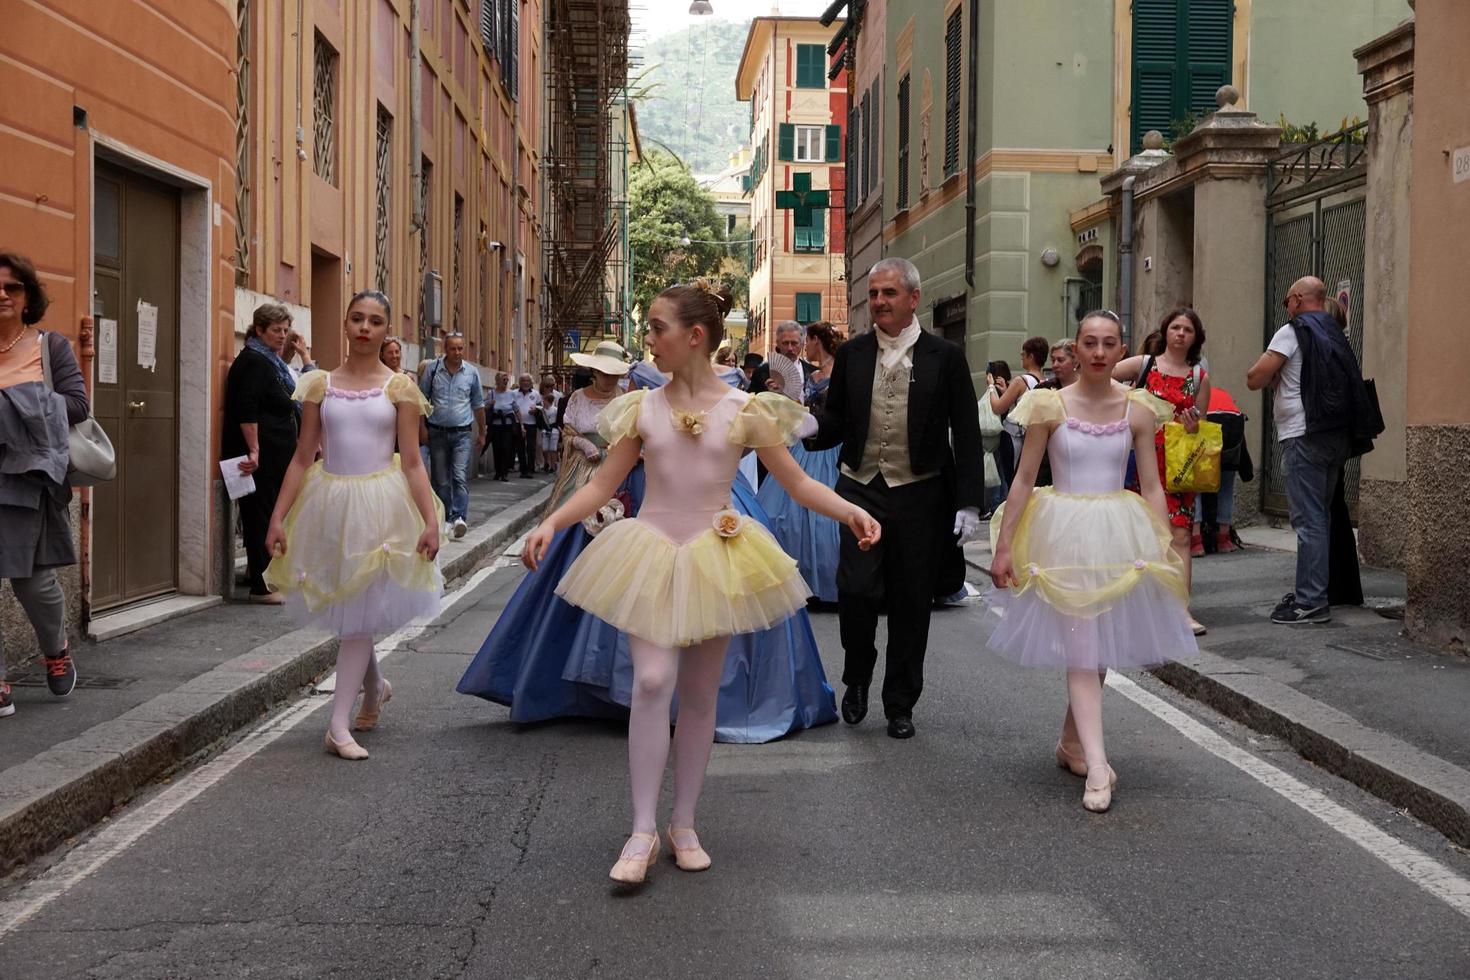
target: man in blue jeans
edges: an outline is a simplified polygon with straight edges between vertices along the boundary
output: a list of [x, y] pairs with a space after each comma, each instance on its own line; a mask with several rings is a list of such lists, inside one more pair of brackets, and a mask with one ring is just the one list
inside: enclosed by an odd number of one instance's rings
[[1250, 390], [1274, 387], [1273, 416], [1282, 451], [1290, 520], [1298, 541], [1295, 591], [1288, 594], [1272, 613], [1273, 624], [1319, 624], [1331, 621], [1329, 597], [1330, 511], [1341, 468], [1355, 450], [1355, 434], [1360, 428], [1360, 404], [1356, 398], [1327, 397], [1328, 390], [1363, 386], [1361, 375], [1342, 331], [1324, 310], [1327, 291], [1322, 280], [1307, 276], [1292, 285], [1283, 303], [1290, 322], [1280, 328], [1246, 378]]
[[476, 367], [464, 362], [465, 341], [462, 335], [455, 333], [444, 337], [444, 355], [426, 366], [420, 381], [422, 391], [433, 407], [428, 422], [431, 484], [444, 506], [446, 520], [445, 533], [457, 539], [463, 537], [467, 529], [469, 464], [484, 449], [486, 428], [483, 388]]

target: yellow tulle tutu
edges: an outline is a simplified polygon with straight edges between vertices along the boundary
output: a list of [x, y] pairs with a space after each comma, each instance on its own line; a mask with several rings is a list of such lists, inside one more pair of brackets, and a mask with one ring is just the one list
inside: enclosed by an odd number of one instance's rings
[[[283, 525], [288, 549], [272, 559], [264, 577], [269, 588], [301, 601], [311, 624], [351, 632], [373, 632], [398, 625], [437, 607], [444, 581], [438, 565], [415, 551], [424, 526], [395, 453], [391, 466], [370, 474], [347, 476], [328, 473], [319, 461], [306, 471], [298, 496]], [[442, 508], [435, 498], [436, 515], [442, 522]]]
[[679, 545], [639, 519], [625, 519], [608, 526], [588, 545], [558, 586], [556, 594], [629, 634], [662, 646], [680, 649], [716, 636], [761, 632], [783, 621], [803, 607], [810, 593], [799, 573], [796, 560], [788, 556], [765, 528], [747, 518], [734, 537], [723, 537], [712, 528]]

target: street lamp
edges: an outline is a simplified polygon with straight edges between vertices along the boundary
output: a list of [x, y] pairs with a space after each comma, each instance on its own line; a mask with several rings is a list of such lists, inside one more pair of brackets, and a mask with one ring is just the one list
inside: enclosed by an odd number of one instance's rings
[[714, 11], [710, 0], [693, 0], [689, 8], [688, 13], [697, 16], [712, 15]]

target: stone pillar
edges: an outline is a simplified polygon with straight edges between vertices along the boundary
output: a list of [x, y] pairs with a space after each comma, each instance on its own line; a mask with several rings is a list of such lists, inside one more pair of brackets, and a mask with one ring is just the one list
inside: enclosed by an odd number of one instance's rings
[[1413, 96], [1412, 193], [1409, 202], [1410, 265], [1408, 272], [1407, 363], [1414, 366], [1414, 384], [1405, 390], [1407, 493], [1401, 508], [1401, 532], [1409, 539], [1405, 555], [1408, 590], [1406, 628], [1417, 639], [1464, 652], [1470, 633], [1470, 501], [1465, 462], [1470, 459], [1470, 351], [1465, 338], [1465, 232], [1470, 223], [1470, 116], [1466, 111], [1466, 92], [1470, 90], [1470, 61], [1464, 57], [1464, 40], [1470, 36], [1470, 5], [1461, 0], [1417, 0], [1415, 42], [1416, 81]]
[[1404, 499], [1407, 472], [1406, 435], [1407, 340], [1409, 325], [1409, 207], [1411, 186], [1415, 24], [1412, 19], [1355, 51], [1368, 108], [1363, 349], [1363, 374], [1375, 380], [1386, 427], [1371, 453], [1362, 458], [1358, 542], [1364, 559], [1373, 564], [1404, 568], [1406, 539], [1398, 512]]

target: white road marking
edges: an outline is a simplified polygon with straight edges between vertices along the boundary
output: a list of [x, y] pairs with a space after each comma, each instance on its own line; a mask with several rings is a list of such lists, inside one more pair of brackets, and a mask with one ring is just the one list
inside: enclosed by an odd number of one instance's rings
[[1109, 672], [1106, 684], [1172, 727], [1198, 746], [1236, 767], [1356, 844], [1425, 891], [1443, 901], [1460, 914], [1470, 918], [1470, 881], [1421, 851], [1404, 843], [1348, 809], [1278, 768], [1236, 746], [1220, 735], [1117, 672]]
[[[0, 903], [0, 940], [27, 922], [43, 908], [104, 867], [112, 859], [250, 759], [301, 724], [312, 714], [329, 703], [329, 699], [307, 698], [293, 704], [272, 719], [251, 730], [222, 754], [183, 776], [139, 806], [126, 812], [69, 852], [57, 864], [21, 888], [15, 897]], [[388, 658], [408, 641], [425, 633], [426, 625], [414, 623], [397, 630], [375, 645], [380, 661]], [[444, 598], [440, 615], [449, 612], [462, 602], [496, 570], [488, 566], [474, 573], [462, 586]]]

